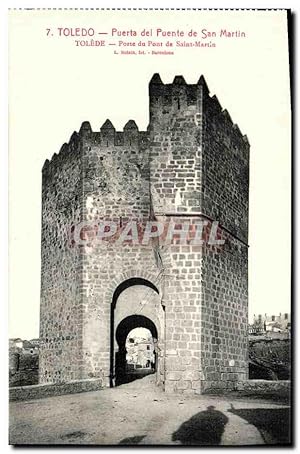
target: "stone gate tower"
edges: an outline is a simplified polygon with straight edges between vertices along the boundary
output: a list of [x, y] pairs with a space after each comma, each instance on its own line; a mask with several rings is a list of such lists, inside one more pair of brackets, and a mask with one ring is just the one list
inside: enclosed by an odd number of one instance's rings
[[[125, 340], [132, 328], [141, 327], [150, 329], [156, 346], [156, 381], [167, 391], [199, 393], [215, 389], [234, 389], [237, 382], [247, 378], [248, 244], [249, 143], [215, 96], [211, 97], [203, 76], [193, 85], [187, 84], [182, 76], [176, 76], [172, 84], [164, 84], [156, 73], [149, 83], [150, 120], [147, 131], [139, 131], [134, 121], [129, 121], [119, 133], [108, 119], [95, 133], [87, 121], [81, 127], [43, 167], [42, 200], [42, 255], [40, 329], [42, 344], [40, 354], [40, 383], [55, 383], [96, 379], [104, 386], [114, 385], [126, 362]], [[134, 241], [121, 244], [116, 241], [96, 242], [93, 236], [101, 220], [112, 220], [121, 229], [131, 220], [153, 219], [176, 225], [204, 223], [204, 236], [208, 235], [213, 220], [220, 221], [216, 237], [225, 241], [225, 245], [193, 244], [192, 240], [180, 245], [177, 241], [162, 245], [158, 239], [146, 245]]]

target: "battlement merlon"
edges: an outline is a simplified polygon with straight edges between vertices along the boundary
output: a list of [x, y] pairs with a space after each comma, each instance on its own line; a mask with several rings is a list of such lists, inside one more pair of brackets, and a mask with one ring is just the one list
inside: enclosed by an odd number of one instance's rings
[[73, 153], [79, 152], [84, 145], [97, 145], [105, 149], [106, 147], [111, 146], [116, 147], [121, 146], [125, 146], [133, 148], [145, 148], [149, 141], [149, 131], [140, 131], [134, 120], [129, 120], [125, 125], [122, 131], [117, 131], [110, 120], [108, 118], [100, 128], [100, 131], [93, 131], [89, 122], [84, 120], [78, 132], [74, 131], [68, 143], [64, 143], [59, 152], [60, 153], [54, 153], [50, 160], [46, 159], [42, 169], [43, 173], [47, 173], [54, 166], [55, 168], [62, 164], [66, 160], [71, 159]]
[[202, 113], [202, 102], [203, 96], [209, 96], [209, 91], [207, 85], [203, 76], [201, 76], [196, 84], [187, 84], [183, 76], [179, 75], [175, 76], [173, 82], [170, 84], [164, 84], [161, 79], [159, 74], [155, 73], [149, 83], [150, 122], [157, 119], [159, 123], [162, 115], [169, 114], [170, 118], [180, 111], [193, 110], [198, 113]]
[[171, 84], [164, 84], [159, 74], [155, 73], [151, 79], [149, 85], [150, 111], [150, 121], [147, 131], [140, 131], [133, 120], [129, 120], [124, 127], [122, 131], [117, 131], [109, 119], [104, 122], [99, 131], [93, 131], [89, 122], [84, 120], [77, 134], [76, 130], [72, 135], [68, 143], [63, 144], [58, 154], [54, 153], [50, 161], [46, 160], [43, 167], [43, 173], [46, 173], [60, 166], [66, 160], [70, 159], [70, 153], [74, 154], [81, 149], [83, 142], [92, 145], [97, 145], [101, 147], [116, 146], [126, 146], [143, 149], [149, 144], [150, 136], [151, 126], [156, 119], [158, 123], [163, 121], [165, 117], [171, 117], [184, 110], [194, 111], [210, 120], [220, 120], [228, 125], [227, 134], [232, 137], [233, 142], [238, 140], [240, 146], [245, 152], [246, 160], [248, 156], [250, 146], [247, 136], [242, 134], [238, 126], [234, 124], [227, 110], [223, 109], [218, 99], [214, 94], [211, 98], [209, 93], [209, 89], [203, 75], [202, 74], [196, 84], [187, 84], [183, 76], [177, 75]]
[[181, 88], [182, 92], [184, 90], [194, 89], [196, 92], [199, 87], [202, 87], [204, 92], [209, 95], [209, 90], [207, 84], [203, 75], [202, 74], [196, 84], [187, 84], [183, 76], [181, 75], [176, 75], [172, 83], [170, 84], [165, 84], [163, 83], [159, 74], [155, 73], [152, 77], [149, 83], [149, 93], [150, 97], [154, 95], [164, 95], [166, 92], [171, 91], [176, 94]]
[[191, 108], [195, 106], [198, 113], [212, 117], [221, 115], [224, 119], [234, 130], [234, 134], [240, 136], [241, 142], [244, 146], [249, 148], [249, 142], [247, 136], [242, 133], [237, 125], [232, 120], [227, 110], [223, 109], [216, 95], [210, 96], [210, 91], [203, 75], [202, 74], [196, 84], [187, 84], [183, 76], [179, 75], [175, 76], [172, 84], [164, 84], [159, 74], [155, 73], [152, 77], [149, 83], [150, 113], [150, 122], [155, 120], [157, 110], [161, 114], [156, 117], [159, 122], [161, 115], [168, 114], [172, 115], [177, 111]]

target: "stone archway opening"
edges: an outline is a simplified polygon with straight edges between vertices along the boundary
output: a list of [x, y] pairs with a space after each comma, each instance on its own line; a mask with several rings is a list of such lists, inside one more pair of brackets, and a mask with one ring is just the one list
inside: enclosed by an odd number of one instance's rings
[[[157, 351], [158, 335], [156, 325], [148, 318], [141, 315], [131, 315], [122, 320], [119, 324], [116, 331], [116, 339], [118, 346], [115, 356], [115, 384], [116, 386], [136, 380], [152, 373], [155, 373], [157, 369]], [[130, 341], [135, 339], [131, 333], [138, 330], [150, 333], [145, 339], [145, 342], [133, 342], [133, 347], [131, 352], [130, 349]]]
[[[158, 385], [163, 385], [164, 381], [164, 330], [165, 318], [164, 309], [161, 303], [161, 297], [158, 289], [152, 282], [142, 278], [131, 278], [119, 284], [114, 293], [111, 308], [111, 338], [110, 361], [110, 386], [113, 387], [133, 380], [149, 373], [155, 373], [153, 380]], [[148, 344], [150, 348], [149, 361], [142, 362], [137, 367], [128, 361], [129, 357], [128, 346], [130, 332], [135, 329], [144, 330], [148, 330], [149, 335]], [[141, 348], [147, 349], [146, 341]], [[134, 367], [134, 373], [131, 373]]]

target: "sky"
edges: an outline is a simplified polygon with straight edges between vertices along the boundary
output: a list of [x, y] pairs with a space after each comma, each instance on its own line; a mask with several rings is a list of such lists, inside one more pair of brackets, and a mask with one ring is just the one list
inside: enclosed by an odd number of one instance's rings
[[[216, 94], [222, 106], [228, 110], [232, 119], [247, 136], [251, 145], [250, 156], [249, 243], [249, 316], [260, 313], [276, 314], [290, 311], [290, 178], [291, 160], [289, 79], [286, 21], [285, 12], [271, 11], [215, 11], [187, 12], [73, 11], [23, 11], [10, 11], [9, 36], [9, 274], [9, 337], [38, 338], [39, 330], [41, 208], [41, 170], [45, 159], [50, 159], [80, 126], [83, 121], [89, 120], [94, 131], [98, 131], [106, 119], [110, 118], [117, 130], [122, 130], [128, 119], [134, 119], [141, 130], [145, 130], [148, 123], [148, 83], [154, 73], [159, 72], [164, 83], [171, 83], [176, 75], [183, 75], [187, 83], [196, 83], [202, 73], [212, 94]], [[246, 32], [246, 39], [231, 38], [217, 39], [215, 48], [177, 48], [174, 56], [145, 55], [141, 57], [116, 55], [112, 48], [81, 47], [74, 45], [74, 38], [58, 36], [58, 27], [73, 28], [82, 27], [110, 33], [112, 28], [123, 31], [161, 28], [165, 30], [219, 30], [223, 28]], [[120, 39], [129, 41], [128, 37]]]

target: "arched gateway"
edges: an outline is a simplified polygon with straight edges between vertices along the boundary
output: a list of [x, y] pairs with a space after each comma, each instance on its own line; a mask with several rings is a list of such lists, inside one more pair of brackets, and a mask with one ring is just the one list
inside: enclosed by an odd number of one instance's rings
[[[149, 125], [146, 131], [140, 131], [133, 120], [128, 121], [122, 131], [116, 131], [111, 121], [106, 120], [99, 131], [93, 131], [88, 121], [80, 128], [51, 160], [44, 163], [42, 178], [42, 227], [39, 379], [41, 383], [60, 383], [96, 379], [102, 387], [112, 386], [124, 360], [124, 337], [130, 326], [147, 325], [157, 342], [156, 381], [168, 392], [201, 393], [211, 389], [235, 389], [238, 382], [247, 378], [248, 369], [247, 346], [248, 311], [248, 216], [249, 142], [215, 96], [211, 96], [203, 75], [195, 84], [187, 84], [182, 76], [175, 76], [173, 83], [165, 84], [156, 73], [149, 82]], [[147, 221], [157, 221], [179, 228], [187, 224], [191, 235], [203, 231], [203, 241], [196, 243], [192, 240], [163, 242], [164, 238], [153, 238], [146, 242], [143, 227]], [[214, 236], [225, 246], [211, 246], [207, 240], [214, 220], [219, 226]], [[102, 220], [113, 222], [115, 231], [103, 228]], [[128, 221], [139, 221], [135, 233], [128, 228]], [[124, 242], [116, 240], [125, 233], [129, 233]]]
[[145, 328], [151, 333], [154, 346], [154, 370], [155, 374], [159, 370], [157, 362], [157, 357], [158, 333], [155, 324], [148, 318], [144, 316], [134, 314], [123, 319], [119, 324], [116, 329], [115, 335], [118, 347], [118, 348], [114, 355], [113, 374], [115, 380], [112, 385], [119, 385], [131, 381], [131, 374], [127, 370], [127, 364], [126, 353], [127, 355], [126, 342], [127, 338], [130, 332], [138, 328]]
[[163, 364], [164, 326], [164, 312], [159, 291], [155, 285], [147, 279], [134, 277], [123, 281], [116, 289], [114, 293], [111, 309], [111, 333], [110, 366], [110, 386], [121, 384], [126, 381], [126, 349], [125, 345], [126, 339], [131, 330], [138, 328], [145, 328], [149, 330], [152, 336], [155, 347], [155, 366], [156, 380], [157, 384], [163, 384]]

